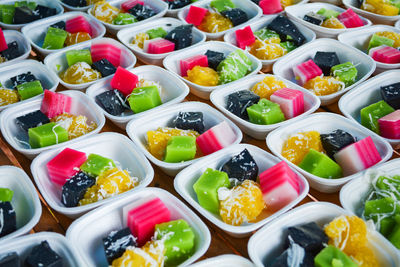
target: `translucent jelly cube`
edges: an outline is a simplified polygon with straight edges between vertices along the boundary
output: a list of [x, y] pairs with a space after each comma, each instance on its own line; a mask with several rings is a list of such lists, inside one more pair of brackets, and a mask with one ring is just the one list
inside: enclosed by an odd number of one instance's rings
[[358, 72], [357, 68], [351, 62], [347, 62], [332, 67], [331, 70], [332, 76], [345, 83], [345, 86], [349, 86], [356, 82], [356, 80]]
[[328, 246], [322, 250], [316, 255], [315, 260], [315, 267], [336, 266], [357, 267], [359, 266], [352, 260], [352, 259], [339, 249], [333, 246]]
[[380, 132], [378, 121], [381, 118], [395, 111], [394, 109], [383, 100], [382, 100], [378, 102], [370, 105], [361, 109], [360, 114], [361, 120], [361, 124], [367, 128], [379, 134]]
[[259, 3], [260, 8], [263, 10], [263, 14], [268, 15], [278, 13], [282, 11], [283, 9], [280, 0], [261, 0]]
[[284, 157], [291, 162], [297, 165], [302, 161], [311, 148], [319, 152], [323, 152], [322, 144], [320, 138], [320, 133], [315, 131], [310, 131], [308, 132], [301, 132], [296, 134], [292, 136], [284, 143], [281, 154]]
[[4, 34], [1, 28], [0, 31], [0, 52], [6, 50], [8, 47], [6, 40], [4, 36]]
[[15, 103], [19, 101], [19, 96], [17, 90], [7, 89], [0, 88], [0, 106], [4, 106]]
[[101, 73], [91, 68], [91, 66], [85, 62], [78, 62], [71, 66], [64, 72], [60, 74], [61, 79], [65, 82], [67, 83], [74, 84], [81, 84], [90, 82], [101, 78]]
[[138, 76], [131, 72], [121, 67], [118, 67], [115, 73], [115, 74], [111, 80], [110, 84], [113, 89], [117, 89], [118, 90], [125, 96], [129, 96], [137, 85], [139, 79]]
[[236, 36], [236, 42], [238, 46], [242, 49], [244, 49], [248, 46], [252, 45], [255, 41], [256, 39], [254, 34], [250, 26], [246, 26], [246, 27], [242, 29], [236, 30], [235, 34]]
[[180, 66], [181, 76], [187, 76], [187, 71], [193, 69], [195, 66], [208, 67], [208, 59], [206, 55], [198, 55], [194, 56], [180, 60]]
[[272, 94], [276, 91], [282, 88], [286, 88], [286, 84], [283, 81], [279, 80], [273, 76], [266, 76], [263, 80], [253, 86], [251, 90], [261, 98], [264, 98], [269, 99]]
[[116, 166], [113, 160], [96, 154], [90, 154], [87, 159], [80, 167], [81, 170], [95, 177], [99, 176], [101, 173], [111, 169], [114, 169]]
[[12, 199], [13, 195], [13, 191], [11, 189], [7, 188], [0, 188], [0, 201], [3, 202], [10, 202]]
[[311, 148], [299, 165], [299, 167], [308, 172], [319, 177], [333, 179], [342, 177], [342, 168], [333, 160], [325, 154], [317, 151]]
[[315, 95], [320, 96], [329, 95], [337, 92], [345, 88], [345, 83], [331, 76], [318, 76], [306, 82], [303, 86], [305, 88], [309, 90], [315, 94]]
[[230, 19], [226, 18], [218, 13], [210, 12], [208, 13], [207, 13], [202, 21], [202, 22], [198, 27], [201, 31], [212, 33], [216, 33], [227, 30], [234, 27], [233, 26], [232, 22]]
[[204, 86], [217, 86], [219, 82], [219, 75], [214, 69], [207, 67], [196, 66], [192, 68], [194, 69], [188, 70], [186, 79], [196, 84]]
[[120, 12], [121, 11], [117, 8], [104, 1], [103, 1], [96, 3], [94, 7], [92, 8], [92, 12], [93, 16], [102, 21], [108, 23], [112, 23], [113, 20], [117, 17]]
[[204, 19], [204, 18], [208, 12], [208, 9], [200, 7], [195, 6], [191, 5], [193, 6], [190, 6], [188, 13], [185, 19], [187, 23], [192, 24], [196, 26], [199, 26], [202, 22]]
[[219, 72], [219, 84], [226, 84], [237, 80], [247, 75], [249, 71], [251, 71], [252, 62], [242, 50], [238, 49], [232, 52], [221, 62], [217, 68]]
[[54, 92], [47, 90], [44, 91], [44, 96], [42, 101], [40, 110], [50, 119], [63, 113], [69, 113], [71, 109], [72, 102], [72, 98], [70, 96], [63, 94]]
[[137, 22], [137, 20], [132, 14], [126, 13], [119, 13], [116, 18], [112, 21], [113, 24], [118, 25], [126, 25], [131, 24]]
[[258, 184], [250, 180], [246, 180], [240, 185], [236, 186], [230, 190], [226, 188], [222, 188], [218, 190], [218, 194], [220, 201], [220, 208], [219, 212], [222, 219], [225, 223], [236, 226], [242, 225], [243, 223], [250, 222], [254, 221], [261, 213], [265, 207], [262, 193], [260, 188]]

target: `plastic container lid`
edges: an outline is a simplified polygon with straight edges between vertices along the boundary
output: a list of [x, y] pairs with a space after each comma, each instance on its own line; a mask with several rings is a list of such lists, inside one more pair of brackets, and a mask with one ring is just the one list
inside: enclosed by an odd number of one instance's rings
[[291, 53], [283, 57], [274, 64], [273, 69], [273, 73], [291, 81], [296, 81], [292, 70], [294, 66], [298, 65], [314, 57], [314, 56], [317, 51], [332, 52], [336, 52], [339, 59], [340, 63], [351, 62], [355, 65], [358, 71], [356, 82], [350, 86], [349, 86], [344, 89], [332, 94], [324, 96], [318, 96], [321, 101], [321, 105], [329, 105], [339, 100], [340, 96], [357, 86], [371, 76], [375, 69], [376, 65], [375, 61], [366, 54], [353, 47], [344, 44], [332, 39], [322, 38], [313, 41], [300, 47]]
[[164, 203], [171, 213], [171, 220], [184, 219], [194, 231], [195, 235], [195, 251], [193, 255], [179, 266], [185, 266], [189, 265], [201, 257], [207, 250], [210, 244], [211, 236], [207, 227], [196, 214], [189, 209], [185, 204], [168, 192], [164, 190], [156, 188], [146, 188], [127, 195], [120, 199], [110, 204], [97, 209], [83, 216], [72, 223], [68, 230], [66, 235], [69, 241], [74, 244], [80, 256], [85, 262], [85, 266], [91, 266], [104, 267], [109, 266], [107, 262], [103, 251], [102, 238], [108, 235], [111, 231], [121, 229], [126, 226], [122, 217], [124, 207], [135, 201], [149, 197], [157, 197]]
[[[150, 111], [142, 116], [138, 115], [139, 116], [129, 122], [126, 129], [128, 135], [150, 161], [162, 169], [167, 175], [174, 176], [181, 170], [198, 160], [199, 158], [179, 163], [170, 163], [162, 161], [153, 156], [147, 149], [147, 131], [155, 130], [161, 127], [166, 127], [170, 126], [171, 120], [177, 116], [179, 112], [202, 112], [206, 130], [224, 121], [228, 123], [236, 135], [236, 139], [234, 144], [239, 143], [242, 139], [242, 133], [238, 127], [218, 111], [205, 103], [191, 101], [182, 103], [181, 103], [158, 110]], [[209, 155], [203, 157], [209, 157]]]
[[174, 184], [175, 189], [188, 203], [208, 220], [219, 228], [223, 230], [230, 235], [240, 238], [251, 235], [253, 231], [272, 221], [298, 204], [302, 200], [305, 198], [309, 190], [309, 186], [305, 178], [296, 170], [292, 169], [297, 175], [299, 183], [300, 192], [298, 197], [293, 201], [278, 211], [271, 214], [265, 209], [258, 219], [256, 223], [245, 223], [240, 226], [234, 226], [223, 222], [219, 215], [210, 212], [206, 210], [198, 203], [196, 194], [193, 188], [194, 184], [207, 168], [217, 169], [218, 170], [229, 160], [234, 156], [238, 154], [246, 148], [256, 162], [259, 169], [259, 173], [263, 172], [267, 169], [281, 162], [281, 160], [267, 152], [255, 146], [246, 144], [236, 144], [238, 145], [233, 145], [221, 151], [218, 151], [211, 155], [194, 163], [183, 170], [175, 177]]
[[21, 54], [19, 57], [0, 63], [0, 67], [8, 66], [9, 65], [13, 64], [18, 61], [25, 59], [29, 56], [31, 51], [31, 47], [29, 42], [27, 38], [21, 33], [19, 31], [13, 30], [5, 30], [3, 31], [6, 42], [9, 43], [16, 41], [18, 44]]
[[[47, 67], [42, 63], [38, 61], [34, 60], [23, 60], [11, 65], [0, 68], [0, 84], [8, 88], [12, 89], [13, 87], [10, 81], [10, 77], [11, 78], [24, 73], [31, 72], [35, 77], [39, 79], [44, 88], [51, 91], [55, 91], [58, 85], [58, 80], [54, 73], [48, 71]], [[36, 96], [29, 99], [23, 100], [16, 103], [4, 106], [0, 106], [0, 112], [5, 109], [20, 105], [20, 104], [39, 98], [39, 96]]]
[[348, 8], [349, 8], [353, 9], [356, 13], [365, 17], [369, 19], [375, 24], [384, 24], [393, 25], [396, 21], [400, 19], [400, 15], [392, 16], [388, 16], [376, 14], [368, 11], [363, 10], [359, 8], [358, 7], [358, 1], [356, 0], [342, 0], [343, 4]]
[[309, 182], [311, 187], [321, 192], [328, 193], [332, 193], [336, 192], [347, 182], [355, 178], [357, 174], [350, 175], [335, 179], [327, 179], [316, 176], [302, 169], [298, 166], [292, 163], [281, 155], [282, 148], [288, 138], [297, 133], [309, 131], [316, 131], [322, 134], [327, 134], [337, 129], [340, 129], [349, 133], [359, 140], [364, 139], [370, 135], [382, 159], [378, 164], [386, 161], [391, 158], [393, 151], [389, 143], [379, 136], [372, 132], [366, 131], [363, 127], [344, 117], [333, 113], [324, 112], [310, 115], [289, 125], [283, 126], [271, 132], [266, 138], [267, 145], [271, 152], [286, 162], [305, 176]]
[[[29, 233], [32, 228], [38, 223], [42, 212], [42, 207], [36, 189], [28, 175], [21, 169], [13, 166], [0, 166], [0, 188], [10, 188], [14, 193], [11, 203], [15, 211], [17, 223], [17, 230], [0, 238], [0, 244], [8, 244], [10, 239]], [[2, 254], [5, 250], [0, 249]]]
[[[60, 21], [65, 21], [79, 16], [83, 16], [90, 24], [92, 29], [93, 35], [91, 40], [97, 39], [103, 37], [106, 31], [104, 26], [96, 20], [87, 14], [82, 12], [67, 12], [69, 13], [62, 14], [44, 19], [39, 21], [33, 22], [23, 27], [21, 31], [26, 37], [29, 41], [32, 46], [40, 53], [45, 56], [51, 53], [57, 52], [68, 47], [66, 47], [59, 49], [46, 49], [42, 48], [42, 45], [47, 32], [49, 26], [56, 23]], [[68, 48], [77, 46], [77, 44], [70, 46]], [[90, 41], [85, 41], [78, 44], [86, 43]]]
[[32, 159], [40, 153], [44, 151], [69, 145], [79, 140], [86, 138], [99, 132], [103, 127], [105, 123], [105, 118], [100, 108], [87, 96], [81, 92], [77, 91], [65, 91], [60, 93], [70, 96], [73, 99], [71, 109], [71, 114], [87, 116], [88, 120], [97, 123], [97, 128], [92, 131], [91, 132], [77, 138], [58, 144], [46, 147], [32, 149], [27, 147], [26, 142], [21, 142], [16, 138], [22, 134], [21, 128], [17, 125], [15, 121], [17, 117], [21, 116], [40, 109], [43, 97], [43, 95], [31, 101], [26, 102], [14, 107], [7, 109], [0, 114], [0, 128], [3, 136], [10, 146], [27, 157]]
[[243, 257], [237, 255], [231, 254], [224, 254], [226, 255], [222, 255], [210, 258], [203, 260], [191, 265], [191, 267], [216, 267], [214, 266], [223, 267], [233, 267], [231, 266], [240, 267], [254, 267], [254, 264], [247, 259]]

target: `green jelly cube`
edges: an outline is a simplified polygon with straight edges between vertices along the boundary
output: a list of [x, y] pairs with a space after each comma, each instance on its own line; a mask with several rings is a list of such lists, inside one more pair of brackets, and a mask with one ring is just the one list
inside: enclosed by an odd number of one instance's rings
[[157, 27], [159, 28], [151, 29], [145, 32], [149, 35], [150, 40], [151, 39], [160, 38], [164, 38], [167, 34], [167, 32], [161, 27]]
[[68, 134], [67, 130], [60, 126], [55, 123], [48, 123], [34, 128], [30, 128], [28, 131], [29, 138], [29, 142], [32, 148], [39, 148], [53, 145], [68, 141]]
[[137, 22], [137, 20], [135, 16], [129, 13], [119, 13], [117, 17], [114, 19], [112, 23], [115, 25], [124, 25], [131, 24]]
[[0, 202], [11, 202], [13, 195], [13, 191], [7, 188], [0, 188]]
[[397, 197], [395, 198], [400, 199], [400, 194], [398, 193], [399, 191], [400, 193], [400, 176], [395, 176], [391, 177], [379, 176], [376, 182], [377, 189], [378, 188], [382, 190], [387, 190], [394, 191], [391, 189], [392, 187], [396, 188], [398, 192], [397, 192], [395, 191], [392, 193]]
[[391, 243], [397, 248], [400, 249], [400, 225], [398, 222], [394, 227], [393, 231], [391, 233], [388, 238]]
[[377, 47], [382, 45], [386, 45], [392, 47], [393, 47], [394, 41], [392, 39], [377, 35], [378, 34], [373, 34], [368, 45], [368, 50], [372, 48]]
[[47, 49], [60, 49], [64, 47], [64, 43], [66, 39], [68, 34], [65, 30], [57, 28], [49, 27], [46, 34], [42, 47], [42, 48]]
[[7, 24], [13, 24], [13, 20], [15, 9], [14, 5], [2, 5], [0, 10], [1, 16], [1, 21]]
[[395, 221], [394, 217], [389, 217], [381, 219], [379, 227], [379, 232], [386, 237], [390, 237], [389, 236], [393, 230], [395, 225], [396, 225], [396, 221]]
[[362, 109], [361, 109], [360, 113], [361, 119], [361, 124], [371, 130], [377, 133], [378, 134], [380, 133], [378, 121], [381, 118], [395, 111], [394, 109], [383, 100], [382, 100], [378, 102], [370, 105]]
[[223, 172], [209, 168], [200, 176], [200, 177], [193, 186], [193, 188], [196, 193], [199, 204], [205, 209], [213, 213], [219, 213], [219, 205], [218, 192], [217, 192], [220, 187], [230, 187], [230, 184], [228, 176], [226, 172]]
[[332, 75], [339, 79], [340, 81], [344, 82], [346, 86], [349, 86], [353, 84], [356, 80], [358, 72], [356, 67], [350, 62], [347, 62], [342, 64], [336, 65], [331, 68], [331, 71]]
[[194, 159], [196, 152], [196, 138], [193, 136], [173, 136], [169, 141], [167, 146], [166, 149], [166, 153], [164, 161], [167, 162], [172, 163], [176, 163], [180, 162]]
[[156, 225], [155, 228], [155, 233], [156, 239], [161, 240], [165, 240], [164, 244], [166, 249], [165, 255], [166, 259], [165, 263], [168, 266], [176, 266], [188, 259], [194, 253], [195, 241], [195, 235], [192, 228], [188, 224], [185, 220], [180, 219]]
[[270, 30], [265, 27], [255, 32], [254, 31], [254, 35], [263, 40], [271, 38], [280, 38], [279, 34], [272, 30]]
[[34, 97], [34, 96], [39, 95], [43, 93], [43, 89], [41, 84], [39, 80], [34, 80], [36, 81], [27, 82], [16, 86], [17, 89], [21, 99], [24, 100]]
[[282, 42], [281, 41], [280, 46], [287, 50], [287, 52], [290, 52], [297, 48], [297, 47], [293, 42], [287, 41], [286, 42]]
[[348, 256], [338, 248], [330, 245], [321, 250], [314, 259], [314, 261], [315, 267], [357, 267], [358, 265]]
[[302, 161], [299, 165], [299, 167], [308, 172], [319, 177], [333, 179], [342, 177], [342, 168], [333, 160], [325, 154], [311, 148]]
[[375, 221], [377, 221], [379, 213], [380, 214], [389, 213], [393, 213], [393, 211], [397, 212], [400, 211], [400, 206], [397, 204], [395, 202], [391, 197], [388, 197], [379, 199], [375, 200], [372, 200], [366, 201], [364, 209], [364, 215], [367, 219], [371, 218]]
[[211, 0], [210, 6], [215, 9], [219, 12], [221, 13], [223, 11], [235, 8], [235, 6], [232, 2], [231, 0], [213, 0], [212, 2]]
[[113, 160], [96, 154], [89, 154], [88, 158], [87, 159], [80, 167], [81, 171], [85, 172], [90, 175], [93, 176], [98, 176], [103, 172], [109, 169], [115, 168], [116, 166]]
[[280, 108], [279, 104], [273, 102], [266, 99], [261, 99], [258, 103], [253, 105], [246, 109], [249, 117], [249, 121], [253, 123], [258, 124], [265, 125], [278, 123], [284, 121], [285, 119], [284, 115]]
[[238, 49], [231, 53], [218, 65], [217, 69], [219, 72], [219, 84], [225, 84], [230, 82], [235, 81], [245, 76], [251, 69], [252, 62], [251, 61], [242, 50]]
[[322, 8], [317, 11], [317, 14], [321, 15], [327, 18], [338, 17], [338, 16], [340, 13], [334, 10]]
[[162, 104], [161, 100], [157, 86], [152, 85], [154, 86], [149, 86], [145, 87], [135, 88], [131, 94], [128, 99], [128, 101], [133, 112], [135, 113], [139, 113], [153, 108]]
[[65, 53], [68, 64], [70, 66], [74, 65], [76, 63], [81, 62], [85, 62], [90, 65], [92, 65], [92, 60], [91, 53], [89, 49], [83, 49], [81, 50], [72, 50], [68, 51]]

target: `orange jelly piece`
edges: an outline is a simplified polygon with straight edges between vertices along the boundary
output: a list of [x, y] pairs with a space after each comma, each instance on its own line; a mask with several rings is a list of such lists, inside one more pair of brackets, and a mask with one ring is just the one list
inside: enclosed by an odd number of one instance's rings
[[164, 266], [164, 257], [166, 250], [165, 246], [163, 242], [158, 240], [148, 241], [142, 248], [133, 247], [133, 246], [127, 248], [123, 255], [119, 258], [115, 259], [112, 263], [112, 267], [129, 267], [133, 266], [148, 267], [160, 267]]
[[337, 18], [333, 17], [330, 18], [325, 20], [321, 25], [321, 26], [329, 28], [340, 29], [346, 28], [345, 27]]
[[283, 8], [285, 8], [286, 7], [294, 4], [294, 1], [292, 0], [280, 0], [282, 7]]
[[94, 6], [92, 10], [92, 14], [98, 19], [104, 22], [108, 23], [112, 23], [113, 20], [117, 17], [120, 12], [121, 11], [117, 8], [111, 5], [105, 1], [98, 1]]
[[5, 89], [0, 89], [0, 106], [4, 106], [15, 103], [19, 101], [19, 96], [17, 92], [17, 90]]
[[221, 217], [224, 222], [231, 225], [238, 226], [242, 224], [242, 223], [254, 221], [257, 217], [262, 212], [265, 207], [265, 203], [262, 196], [262, 192], [258, 184], [253, 181], [249, 180], [245, 180], [241, 185], [236, 186], [230, 190], [226, 188], [223, 188], [218, 191], [220, 200], [220, 208], [219, 212]]
[[68, 46], [83, 42], [89, 40], [91, 40], [91, 36], [88, 33], [84, 32], [78, 32], [76, 33], [68, 33], [65, 43], [66, 46]]
[[219, 76], [218, 74], [214, 69], [207, 67], [196, 66], [190, 70], [186, 71], [188, 76], [184, 78], [196, 84], [204, 86], [218, 86]]
[[320, 152], [323, 152], [323, 149], [320, 137], [320, 133], [316, 131], [310, 131], [298, 133], [292, 136], [287, 140], [283, 146], [281, 155], [291, 162], [297, 165], [302, 161], [311, 148]]
[[65, 72], [61, 73], [60, 77], [64, 82], [72, 84], [80, 84], [89, 82], [94, 81], [100, 78], [101, 78], [101, 73], [96, 70], [92, 69], [90, 65], [85, 62], [78, 62], [68, 68]]
[[89, 125], [87, 121], [88, 121], [87, 117], [80, 115], [78, 116], [66, 113], [63, 113], [51, 119], [51, 122], [55, 122], [56, 123], [68, 131], [68, 134], [69, 140], [79, 137], [88, 133], [92, 131], [97, 128], [97, 124], [95, 122], [91, 122]]
[[203, 31], [211, 33], [216, 33], [227, 30], [233, 27], [231, 20], [225, 17], [218, 13], [210, 12], [208, 12], [201, 23], [198, 28]]
[[345, 85], [345, 84], [334, 77], [330, 76], [318, 76], [306, 82], [303, 86], [304, 88], [308, 89], [314, 93], [315, 95], [320, 96], [332, 94], [337, 92], [340, 90], [344, 89]]
[[270, 39], [267, 39], [263, 41], [257, 39], [251, 46], [250, 49], [250, 53], [262, 60], [270, 60], [278, 58], [286, 54], [286, 49], [283, 48], [279, 43], [275, 43], [276, 40], [280, 40], [277, 38], [269, 38], [273, 40], [267, 41]]
[[253, 92], [262, 98], [266, 98], [269, 99], [272, 94], [276, 91], [282, 88], [286, 88], [286, 84], [282, 81], [277, 79], [273, 76], [266, 76], [263, 80], [256, 84], [255, 84], [251, 90]]

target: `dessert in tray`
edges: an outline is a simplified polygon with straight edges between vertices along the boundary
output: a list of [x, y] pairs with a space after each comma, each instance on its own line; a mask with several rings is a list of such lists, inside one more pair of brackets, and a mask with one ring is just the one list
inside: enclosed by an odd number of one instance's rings
[[303, 16], [303, 20], [316, 25], [328, 28], [337, 29], [355, 28], [364, 26], [364, 23], [360, 16], [355, 13], [352, 9], [348, 9], [341, 13], [330, 9], [322, 8], [315, 12], [310, 12]]
[[[0, 188], [0, 213], [1, 217], [0, 224], [0, 238], [15, 231], [17, 228], [17, 222], [16, 213], [12, 204], [11, 201], [13, 197], [14, 192], [8, 188]], [[1, 260], [0, 258], [0, 262], [1, 264]]]
[[168, 3], [168, 8], [172, 10], [182, 8], [188, 5], [197, 1], [198, 0], [163, 0], [163, 1]]
[[7, 42], [5, 38], [4, 34], [1, 28], [0, 29], [0, 64], [7, 61], [20, 57], [23, 53], [19, 50], [21, 49], [17, 41]]
[[264, 15], [269, 15], [278, 13], [282, 12], [285, 8], [285, 7], [293, 5], [297, 3], [299, 1], [293, 0], [250, 0], [261, 7], [260, 8], [264, 11], [263, 12]]
[[358, 6], [363, 10], [371, 12], [379, 15], [390, 16], [395, 16], [399, 15], [400, 9], [400, 1], [394, 0], [358, 0]]
[[368, 44], [367, 51], [366, 51], [375, 61], [388, 64], [393, 64], [400, 63], [400, 50], [399, 52], [400, 44], [400, 34], [395, 32], [389, 31], [381, 31], [375, 33], [372, 35]]
[[15, 1], [14, 3], [8, 4], [0, 4], [0, 19], [2, 23], [9, 24], [25, 24], [37, 20], [52, 16], [57, 14], [57, 10], [54, 8], [39, 4], [35, 1]]

